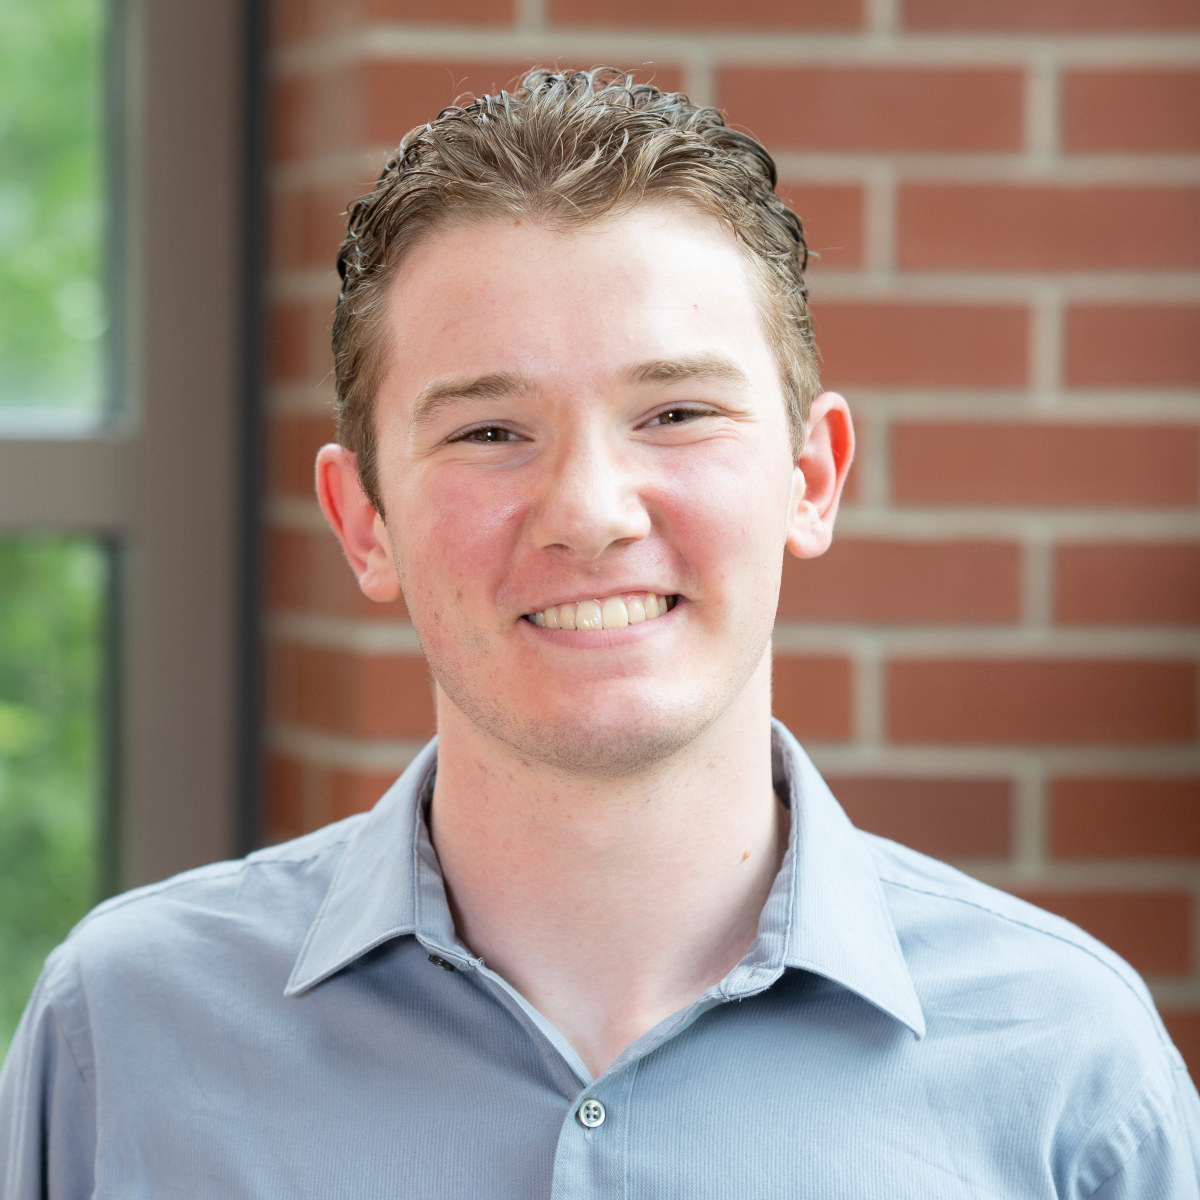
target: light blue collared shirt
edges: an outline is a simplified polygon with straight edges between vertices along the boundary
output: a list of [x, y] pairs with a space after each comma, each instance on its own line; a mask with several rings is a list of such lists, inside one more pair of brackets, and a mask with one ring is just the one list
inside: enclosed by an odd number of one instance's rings
[[790, 846], [763, 912], [757, 938], [727, 978], [634, 1043], [596, 1080], [558, 1031], [457, 939], [423, 814], [437, 760], [432, 743], [373, 810], [279, 847], [189, 873], [102, 904], [49, 959], [0, 1078], [0, 1195], [6, 1200], [41, 1198], [487, 1197], [491, 1200], [687, 1200], [788, 1197], [843, 1200], [1197, 1199], [1200, 1101], [1140, 979], [1121, 959], [1071, 925], [900, 846], [854, 829], [795, 740], [776, 726], [776, 784], [792, 808]]

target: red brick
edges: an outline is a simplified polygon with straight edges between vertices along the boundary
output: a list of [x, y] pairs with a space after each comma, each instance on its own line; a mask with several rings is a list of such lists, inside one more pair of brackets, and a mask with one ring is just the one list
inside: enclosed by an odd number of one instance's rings
[[901, 187], [898, 200], [897, 258], [906, 269], [1069, 270], [1181, 270], [1200, 266], [1200, 189], [1188, 187], [1056, 187], [1050, 186], [909, 184]]
[[269, 317], [269, 346], [267, 359], [268, 373], [271, 381], [284, 383], [300, 381], [308, 378], [308, 306], [297, 302], [278, 302], [272, 307]]
[[320, 15], [324, 7], [314, 0], [268, 0], [267, 12], [268, 41], [274, 47], [287, 45], [310, 36], [320, 26]]
[[315, 494], [315, 455], [320, 446], [334, 439], [334, 425], [331, 417], [318, 415], [275, 416], [268, 426], [268, 490], [273, 493], [312, 498]]
[[273, 529], [267, 534], [267, 603], [272, 611], [312, 612], [336, 616], [388, 621], [407, 620], [407, 612], [402, 600], [389, 603], [377, 603], [364, 596], [332, 532], [316, 533], [285, 529]]
[[977, 659], [893, 660], [886, 673], [886, 713], [888, 737], [897, 743], [1006, 744], [1153, 744], [1190, 742], [1195, 738], [1197, 671], [1195, 663], [1163, 660]]
[[1027, 385], [1029, 312], [1017, 305], [820, 302], [813, 308], [814, 330], [826, 383], [830, 386], [936, 387], [941, 388], [978, 387], [1013, 388]]
[[1072, 777], [1052, 781], [1050, 805], [1050, 839], [1052, 855], [1061, 859], [1177, 859], [1200, 858], [1200, 778], [1098, 778]]
[[809, 560], [785, 559], [779, 617], [806, 620], [910, 624], [959, 622], [980, 623], [1011, 623], [1019, 618], [1020, 549], [1013, 543], [995, 542], [912, 541], [842, 537], [821, 559]]
[[718, 100], [735, 122], [776, 150], [801, 149], [903, 151], [991, 151], [1020, 149], [1022, 143], [1023, 77], [1019, 70], [999, 68], [939, 68], [850, 65], [831, 67], [730, 67], [719, 73]]
[[1191, 898], [1186, 892], [1075, 892], [1021, 889], [1018, 894], [1032, 903], [1056, 913], [1084, 929], [1124, 958], [1139, 972], [1146, 975], [1172, 976], [1188, 974], [1191, 966]]
[[319, 382], [333, 366], [330, 339], [334, 290], [332, 285], [329, 305], [319, 305], [294, 301], [277, 301], [269, 311], [267, 370], [269, 381], [276, 383]]
[[735, 6], [720, 0], [659, 0], [653, 7], [638, 0], [605, 0], [601, 5], [592, 0], [549, 0], [550, 23], [566, 26], [617, 27], [680, 29], [732, 28], [850, 30], [862, 27], [863, 0], [805, 0], [801, 3], [781, 3], [777, 0], [743, 0]]
[[361, 0], [341, 0], [337, 5], [324, 0], [268, 0], [268, 41], [272, 48], [287, 46], [302, 41], [333, 37], [353, 26], [360, 20]]
[[312, 102], [312, 81], [307, 77], [291, 77], [275, 81], [271, 87], [268, 108], [269, 115], [268, 146], [270, 159], [274, 162], [286, 162], [296, 160], [304, 155], [308, 142], [308, 124], [311, 118]]
[[1128, 506], [1161, 507], [1195, 504], [1197, 497], [1198, 430], [1184, 425], [1092, 425], [1077, 423], [975, 422], [951, 423], [898, 421], [891, 433], [893, 499], [903, 504], [998, 505], [1017, 507]]
[[268, 231], [269, 235], [268, 274], [275, 275], [303, 264], [303, 257], [300, 247], [303, 216], [300, 193], [291, 193], [272, 198], [269, 205]]
[[779, 195], [801, 217], [810, 254], [809, 270], [841, 270], [861, 267], [863, 259], [864, 188], [851, 184], [809, 184], [784, 181], [777, 188]]
[[1066, 310], [1066, 381], [1070, 387], [1200, 386], [1200, 305], [1115, 304], [1111, 305], [1072, 305]]
[[773, 708], [775, 715], [801, 738], [838, 741], [849, 739], [852, 729], [851, 700], [851, 664], [847, 658], [777, 654], [774, 659], [773, 682]]
[[1184, 1059], [1193, 1081], [1200, 1081], [1200, 1011], [1168, 1008], [1160, 1008], [1160, 1014], [1172, 1040]]
[[830, 776], [827, 782], [853, 821], [859, 827], [903, 843], [925, 853], [942, 858], [1006, 858], [1012, 851], [1012, 789], [1008, 781], [991, 779], [919, 778]]
[[276, 272], [307, 268], [333, 269], [338, 249], [346, 231], [346, 210], [349, 203], [366, 188], [349, 185], [336, 189], [299, 189], [286, 192], [273, 198], [270, 208], [271, 268]]
[[902, 0], [902, 22], [905, 27], [918, 30], [1023, 32], [1028, 31], [1054, 31], [1077, 32], [1116, 30], [1141, 31], [1200, 28], [1200, 12], [1194, 0], [1015, 0], [998, 3], [994, 0]]
[[338, 67], [307, 74], [292, 75], [277, 79], [270, 85], [268, 154], [273, 162], [284, 163], [319, 154], [342, 151], [349, 147], [361, 144], [362, 109], [361, 70], [349, 67]]
[[299, 836], [334, 821], [370, 809], [396, 778], [397, 772], [361, 771], [342, 769], [274, 753], [269, 757], [267, 767], [267, 841], [276, 842]]
[[810, 253], [810, 268], [823, 271], [856, 268], [862, 265], [863, 243], [863, 189], [856, 185], [824, 185], [784, 182], [776, 189], [781, 197], [801, 217]]
[[1055, 553], [1055, 619], [1066, 624], [1177, 624], [1200, 623], [1200, 543], [1088, 543], [1059, 546]]
[[368, 738], [424, 737], [434, 732], [433, 688], [422, 656], [398, 654], [368, 655], [289, 643], [276, 643], [269, 653], [270, 710], [279, 720], [299, 726], [353, 737]]
[[294, 759], [276, 754], [268, 755], [265, 766], [265, 791], [266, 797], [265, 828], [266, 842], [273, 843], [297, 837], [308, 830], [304, 809], [304, 767]]
[[269, 316], [268, 353], [266, 357], [266, 369], [272, 383], [301, 383], [312, 377], [310, 362], [313, 338], [312, 306], [293, 300], [281, 300], [272, 305]]
[[1144, 70], [1082, 69], [1065, 72], [1062, 82], [1063, 146], [1069, 152], [1186, 152], [1200, 150], [1200, 72], [1190, 70], [1148, 69]]
[[[366, 137], [373, 144], [395, 145], [409, 129], [434, 119], [437, 113], [460, 97], [489, 93], [514, 86], [540, 60], [531, 58], [525, 60], [413, 62], [391, 60], [367, 62], [361, 70], [364, 77]], [[638, 81], [651, 82], [666, 90], [679, 90], [682, 77], [675, 66], [654, 64], [637, 73]]]
[[370, 810], [395, 781], [400, 771], [355, 771], [344, 769], [335, 769], [330, 772], [330, 788], [328, 800], [328, 821], [335, 821], [354, 814]]
[[443, 0], [363, 0], [364, 17], [369, 20], [403, 21], [443, 25], [497, 25], [512, 24], [515, 15], [513, 0], [453, 0], [452, 4]]

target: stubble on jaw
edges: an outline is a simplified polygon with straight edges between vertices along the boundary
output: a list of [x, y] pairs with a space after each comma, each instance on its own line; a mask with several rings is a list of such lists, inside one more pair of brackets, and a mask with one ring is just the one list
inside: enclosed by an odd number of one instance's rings
[[458, 663], [440, 660], [426, 651], [426, 658], [439, 692], [438, 705], [448, 701], [473, 725], [523, 761], [570, 778], [613, 781], [652, 774], [698, 739], [746, 688], [770, 648], [770, 629], [759, 635], [757, 652], [744, 655], [737, 678], [719, 682], [702, 694], [693, 693], [685, 711], [653, 698], [643, 699], [637, 715], [598, 720], [596, 714], [580, 711], [571, 719], [549, 717], [544, 720], [521, 718], [498, 694], [488, 693], [481, 684], [486, 674], [486, 657], [478, 658], [479, 671], [465, 672]]

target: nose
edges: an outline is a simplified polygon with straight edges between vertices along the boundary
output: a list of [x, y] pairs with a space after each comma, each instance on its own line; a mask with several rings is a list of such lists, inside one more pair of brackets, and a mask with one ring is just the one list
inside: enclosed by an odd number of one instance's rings
[[611, 547], [645, 538], [651, 529], [651, 519], [642, 497], [639, 471], [632, 455], [608, 443], [602, 434], [580, 432], [547, 461], [538, 502], [532, 517], [531, 534], [537, 549], [562, 547], [584, 562], [596, 561]]

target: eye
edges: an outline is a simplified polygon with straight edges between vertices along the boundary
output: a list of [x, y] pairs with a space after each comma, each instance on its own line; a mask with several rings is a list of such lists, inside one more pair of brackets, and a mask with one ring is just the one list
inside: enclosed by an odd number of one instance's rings
[[510, 441], [517, 440], [517, 436], [513, 431], [501, 426], [487, 425], [467, 430], [451, 438], [451, 442], [464, 442], [480, 444], [498, 444]]
[[679, 425], [703, 416], [712, 415], [712, 410], [705, 407], [682, 405], [678, 405], [658, 412], [646, 422], [648, 426], [657, 426]]

